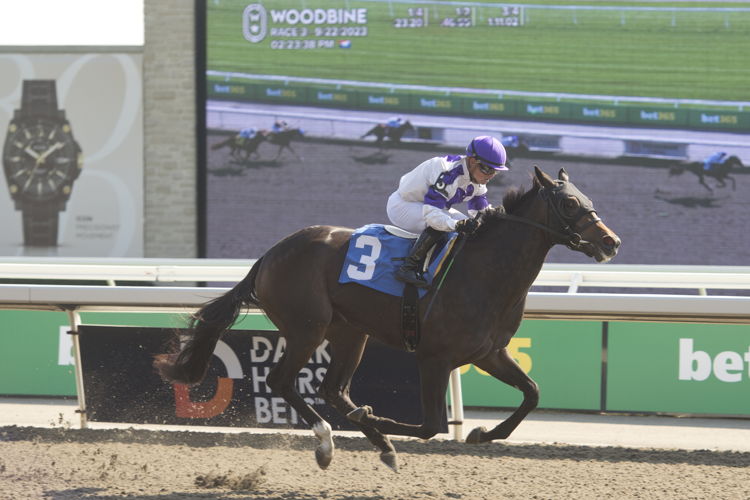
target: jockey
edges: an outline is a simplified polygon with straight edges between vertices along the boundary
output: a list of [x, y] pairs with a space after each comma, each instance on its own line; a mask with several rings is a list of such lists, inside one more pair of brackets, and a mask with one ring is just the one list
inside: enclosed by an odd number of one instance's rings
[[244, 128], [242, 129], [241, 129], [238, 135], [243, 138], [246, 139], [252, 139], [257, 133], [257, 129], [253, 128]]
[[286, 121], [282, 120], [276, 120], [272, 126], [271, 131], [274, 133], [278, 133], [284, 131], [288, 129], [288, 125]]
[[516, 135], [505, 135], [501, 137], [501, 142], [505, 148], [517, 148], [521, 145], [519, 137]]
[[386, 126], [392, 128], [399, 128], [404, 122], [403, 118], [400, 116], [396, 116], [389, 118], [386, 123]]
[[387, 204], [387, 214], [393, 224], [411, 232], [421, 233], [405, 262], [395, 273], [396, 279], [420, 287], [429, 286], [421, 273], [420, 265], [430, 248], [444, 232], [458, 231], [469, 232], [476, 227], [476, 222], [452, 207], [466, 201], [468, 213], [473, 218], [480, 210], [491, 207], [486, 197], [487, 189], [486, 184], [497, 172], [506, 170], [506, 150], [498, 139], [488, 136], [477, 136], [467, 145], [465, 156], [453, 155], [429, 159], [401, 177], [398, 188], [389, 198]]
[[716, 165], [720, 165], [724, 163], [728, 158], [727, 153], [723, 152], [717, 152], [705, 158], [703, 166], [704, 171], [708, 172]]

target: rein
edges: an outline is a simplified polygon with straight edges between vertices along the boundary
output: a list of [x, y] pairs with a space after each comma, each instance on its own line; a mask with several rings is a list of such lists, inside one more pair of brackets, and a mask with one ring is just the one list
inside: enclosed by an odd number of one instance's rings
[[602, 220], [597, 216], [595, 217], [580, 229], [580, 232], [576, 232], [573, 228], [581, 218], [590, 213], [594, 213], [594, 209], [584, 211], [573, 223], [573, 227], [569, 224], [554, 202], [554, 193], [547, 193], [549, 188], [541, 188], [539, 192], [540, 197], [544, 200], [548, 208], [548, 214], [551, 212], [562, 227], [562, 232], [554, 229], [546, 225], [527, 218], [505, 213], [498, 215], [502, 219], [519, 222], [539, 228], [551, 234], [563, 242], [565, 245], [574, 250], [580, 249], [582, 245], [590, 243], [582, 239], [581, 234], [585, 229]]

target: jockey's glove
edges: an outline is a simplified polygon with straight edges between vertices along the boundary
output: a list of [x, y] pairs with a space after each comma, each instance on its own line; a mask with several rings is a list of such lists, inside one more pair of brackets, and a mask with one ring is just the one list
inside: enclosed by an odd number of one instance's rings
[[478, 227], [480, 222], [475, 218], [467, 218], [457, 222], [455, 228], [457, 232], [465, 234], [470, 234], [474, 232]]

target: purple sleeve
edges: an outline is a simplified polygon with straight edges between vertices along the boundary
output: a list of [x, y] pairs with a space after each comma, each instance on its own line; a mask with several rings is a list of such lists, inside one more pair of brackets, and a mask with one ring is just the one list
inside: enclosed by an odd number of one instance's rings
[[469, 210], [480, 211], [490, 205], [487, 199], [485, 194], [483, 194], [478, 196], [474, 197], [468, 201], [467, 206]]

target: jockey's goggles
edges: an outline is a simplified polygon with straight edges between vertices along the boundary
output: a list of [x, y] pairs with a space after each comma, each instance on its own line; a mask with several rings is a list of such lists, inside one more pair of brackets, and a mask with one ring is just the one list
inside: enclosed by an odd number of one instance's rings
[[492, 175], [497, 174], [498, 170], [481, 162], [480, 160], [476, 159], [476, 162], [480, 171], [484, 174], [487, 175]]

